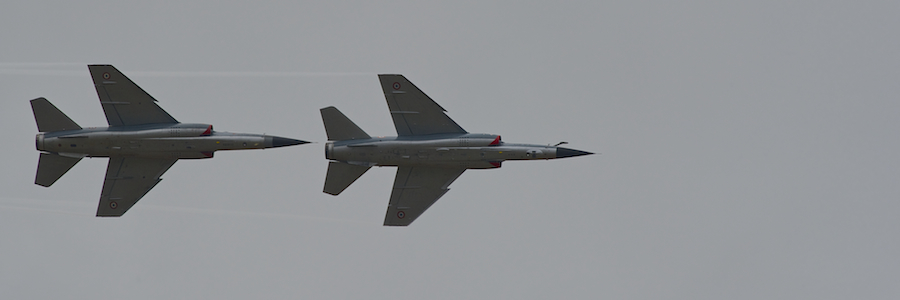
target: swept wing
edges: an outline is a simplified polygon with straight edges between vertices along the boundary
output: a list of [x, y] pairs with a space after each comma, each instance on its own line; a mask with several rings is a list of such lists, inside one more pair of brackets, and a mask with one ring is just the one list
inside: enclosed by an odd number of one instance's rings
[[120, 217], [137, 202], [159, 182], [162, 175], [178, 160], [176, 159], [152, 158], [126, 157], [110, 157], [103, 187], [97, 212], [98, 217]]
[[391, 196], [384, 223], [385, 226], [408, 226], [449, 190], [448, 186], [466, 170], [462, 168], [445, 168], [414, 166], [399, 166], [396, 175]]
[[175, 119], [156, 104], [156, 100], [114, 67], [110, 65], [88, 65], [90, 72], [103, 109], [109, 125], [114, 126], [169, 123], [179, 123]]
[[445, 133], [468, 133], [444, 113], [445, 109], [440, 106], [402, 75], [381, 74], [379, 77], [398, 136], [423, 135]]

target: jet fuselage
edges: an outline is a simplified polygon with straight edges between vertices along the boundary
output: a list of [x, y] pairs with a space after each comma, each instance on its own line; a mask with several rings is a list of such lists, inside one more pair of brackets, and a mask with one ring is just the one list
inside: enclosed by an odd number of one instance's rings
[[213, 152], [221, 150], [261, 149], [300, 144], [301, 141], [268, 135], [218, 132], [212, 130], [212, 125], [202, 124], [177, 123], [89, 128], [72, 130], [40, 133], [36, 135], [36, 146], [37, 150], [72, 156], [105, 157], [116, 156], [158, 158], [199, 159], [213, 157]]
[[413, 136], [387, 137], [375, 137], [367, 139], [359, 139], [327, 142], [325, 151], [327, 159], [347, 162], [353, 164], [373, 166], [423, 166], [464, 168], [469, 169], [482, 169], [499, 168], [502, 162], [508, 160], [526, 160], [551, 159], [588, 154], [588, 152], [546, 145], [503, 143], [497, 134], [440, 134]]

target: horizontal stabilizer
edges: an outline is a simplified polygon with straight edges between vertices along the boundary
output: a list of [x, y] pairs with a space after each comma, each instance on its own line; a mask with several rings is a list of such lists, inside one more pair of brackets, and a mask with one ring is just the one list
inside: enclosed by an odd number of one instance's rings
[[336, 108], [331, 106], [320, 109], [328, 140], [330, 141], [341, 140], [366, 139], [371, 137], [366, 133], [342, 113]]
[[76, 164], [82, 159], [80, 158], [67, 157], [49, 153], [40, 153], [38, 167], [35, 179], [35, 184], [47, 187], [51, 186], [54, 183]]
[[46, 99], [42, 97], [30, 101], [39, 132], [48, 132], [83, 129], [81, 127]]
[[327, 172], [325, 184], [323, 192], [333, 195], [338, 195], [356, 180], [364, 174], [371, 167], [367, 166], [354, 165], [341, 162], [332, 161], [329, 164]]

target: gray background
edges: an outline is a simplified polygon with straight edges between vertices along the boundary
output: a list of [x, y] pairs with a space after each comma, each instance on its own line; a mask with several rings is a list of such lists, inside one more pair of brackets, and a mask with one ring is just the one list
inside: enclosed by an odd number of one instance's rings
[[[256, 1], [8, 1], [0, 5], [0, 138], [4, 143], [0, 183], [0, 295], [9, 299], [313, 298], [322, 299], [519, 299], [895, 299], [900, 295], [898, 226], [900, 162], [898, 156], [899, 1], [750, 1], [746, 3], [707, 1], [466, 2], [337, 1], [311, 4]], [[215, 159], [178, 162], [163, 176], [164, 180], [121, 219], [94, 218], [107, 159], [84, 159], [50, 189], [33, 185], [38, 153], [34, 148], [35, 127], [28, 99], [45, 96], [82, 126], [107, 126], [85, 64], [113, 64], [160, 101], [160, 105], [180, 121], [211, 123], [216, 130], [271, 134], [319, 142], [290, 148], [216, 153]], [[323, 157], [324, 129], [317, 109], [334, 104], [371, 135], [396, 135], [376, 78], [377, 73], [402, 73], [448, 110], [451, 117], [470, 132], [501, 134], [507, 142], [550, 143], [569, 141], [571, 147], [603, 154], [551, 161], [505, 163], [502, 169], [467, 171], [441, 200], [409, 228], [382, 228], [395, 168], [374, 168], [337, 198], [321, 193], [327, 163]]]

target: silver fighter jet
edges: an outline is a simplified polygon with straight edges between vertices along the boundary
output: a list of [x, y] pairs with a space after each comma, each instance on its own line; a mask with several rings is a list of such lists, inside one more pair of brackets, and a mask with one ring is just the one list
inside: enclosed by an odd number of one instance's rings
[[489, 169], [501, 167], [502, 162], [508, 160], [528, 160], [561, 158], [593, 154], [589, 152], [560, 147], [556, 146], [503, 143], [499, 135], [468, 133], [445, 114], [445, 110], [403, 76], [382, 74], [379, 78], [398, 136], [394, 137], [371, 137], [350, 120], [335, 107], [327, 107], [320, 110], [329, 142], [326, 143], [325, 156], [330, 160], [323, 192], [337, 196], [372, 166], [398, 166], [391, 196], [384, 221], [385, 226], [408, 226], [449, 190], [448, 186], [467, 169]]
[[212, 158], [215, 151], [222, 150], [261, 149], [303, 144], [309, 142], [275, 136], [221, 132], [214, 131], [212, 125], [180, 123], [157, 105], [155, 99], [111, 65], [88, 65], [91, 75], [109, 126], [102, 128], [82, 128], [43, 97], [30, 100], [39, 132], [36, 136], [36, 149], [41, 151], [35, 180], [35, 184], [48, 188], [84, 157], [109, 157], [108, 167], [103, 186], [96, 217], [120, 217], [127, 211], [161, 180], [160, 176], [165, 172], [179, 159], [197, 159]]

